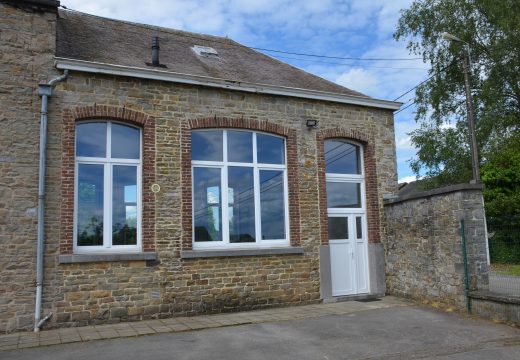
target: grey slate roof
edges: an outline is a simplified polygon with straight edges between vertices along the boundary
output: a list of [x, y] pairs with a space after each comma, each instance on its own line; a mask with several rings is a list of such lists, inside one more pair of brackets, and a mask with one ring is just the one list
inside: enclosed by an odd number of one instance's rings
[[[279, 61], [226, 38], [193, 33], [111, 19], [60, 9], [57, 27], [57, 57], [89, 61], [148, 69], [156, 69], [178, 73], [203, 76], [235, 81], [320, 91], [369, 98], [365, 95], [348, 89]], [[160, 63], [166, 65], [166, 68], [158, 68], [145, 65], [151, 62], [151, 45], [153, 36], [158, 36], [160, 41]], [[219, 57], [215, 58], [199, 56], [190, 48], [195, 45], [208, 46], [217, 50]]]

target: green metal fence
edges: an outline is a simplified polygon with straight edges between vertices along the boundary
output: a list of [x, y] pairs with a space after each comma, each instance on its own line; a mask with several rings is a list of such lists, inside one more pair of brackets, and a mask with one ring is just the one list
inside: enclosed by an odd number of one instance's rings
[[505, 216], [498, 218], [488, 218], [487, 221], [489, 244], [490, 256], [492, 264], [499, 264], [520, 265], [520, 216]]
[[514, 296], [520, 296], [520, 216], [503, 216], [501, 217], [491, 217], [487, 218], [488, 239], [491, 265], [490, 280], [489, 286], [491, 291]]

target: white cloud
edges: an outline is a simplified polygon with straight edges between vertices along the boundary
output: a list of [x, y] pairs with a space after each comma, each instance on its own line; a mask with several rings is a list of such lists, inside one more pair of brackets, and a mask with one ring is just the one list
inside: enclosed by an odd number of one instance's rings
[[404, 183], [409, 183], [418, 180], [416, 176], [407, 176], [400, 178], [398, 181], [399, 184]]
[[340, 75], [336, 80], [338, 84], [349, 88], [366, 94], [377, 93], [381, 85], [379, 80], [374, 73], [360, 68], [354, 68]]

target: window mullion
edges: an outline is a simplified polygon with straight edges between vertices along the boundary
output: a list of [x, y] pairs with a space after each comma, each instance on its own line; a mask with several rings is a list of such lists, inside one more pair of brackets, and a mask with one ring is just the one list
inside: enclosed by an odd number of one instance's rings
[[223, 243], [228, 244], [230, 243], [229, 234], [229, 211], [228, 207], [229, 202], [228, 195], [228, 168], [225, 164], [221, 169], [221, 208], [222, 230], [222, 237]]
[[229, 212], [228, 205], [229, 207], [228, 191], [228, 170], [227, 161], [228, 157], [227, 150], [227, 132], [225, 129], [223, 132], [223, 162], [224, 164], [221, 168], [221, 210], [222, 232], [222, 239], [223, 243], [228, 244], [230, 243], [229, 234]]
[[112, 238], [111, 234], [112, 226], [112, 166], [109, 162], [104, 165], [104, 204], [103, 208], [104, 212], [103, 217], [103, 238], [104, 236], [103, 247], [106, 248], [112, 248]]
[[255, 231], [256, 243], [262, 243], [261, 218], [260, 194], [259, 173], [259, 169], [255, 163], [254, 172], [254, 195], [255, 217]]
[[259, 179], [259, 170], [257, 162], [257, 134], [253, 133], [253, 167], [254, 193], [255, 220], [255, 233], [256, 243], [258, 244], [262, 242], [262, 236], [260, 216], [261, 216], [260, 202]]

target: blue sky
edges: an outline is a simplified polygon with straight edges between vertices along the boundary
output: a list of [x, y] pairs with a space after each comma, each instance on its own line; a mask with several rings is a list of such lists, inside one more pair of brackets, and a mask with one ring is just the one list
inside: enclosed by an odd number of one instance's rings
[[[88, 0], [62, 0], [61, 4], [71, 9], [107, 17], [220, 36], [227, 36], [247, 46], [292, 52], [341, 57], [372, 58], [412, 58], [403, 42], [398, 43], [392, 37], [401, 9], [407, 8], [413, 0], [215, 0], [211, 1], [197, 0]], [[269, 55], [344, 86], [376, 98], [393, 100], [426, 78], [428, 66], [420, 60], [402, 61], [358, 61], [316, 58], [265, 52]], [[416, 154], [407, 134], [416, 127], [412, 107], [395, 115], [395, 120], [398, 172], [399, 180], [412, 181], [408, 160]], [[413, 98], [412, 92], [398, 101], [406, 102]]]

